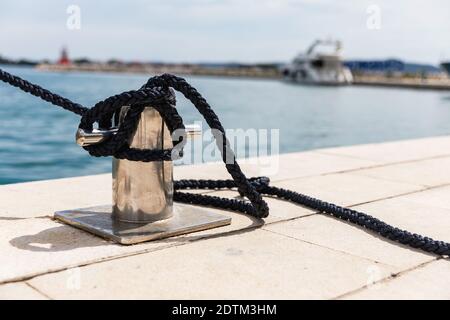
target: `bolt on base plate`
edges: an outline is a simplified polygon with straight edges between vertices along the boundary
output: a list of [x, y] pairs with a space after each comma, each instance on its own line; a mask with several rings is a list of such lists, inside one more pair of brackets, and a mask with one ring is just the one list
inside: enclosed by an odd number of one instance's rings
[[100, 206], [55, 212], [54, 218], [75, 227], [81, 229], [110, 240], [123, 244], [128, 245], [190, 233], [218, 227], [231, 224], [231, 218], [196, 207], [189, 205], [174, 203], [173, 211], [173, 215], [170, 219], [149, 223], [141, 224], [122, 222], [112, 219], [112, 206]]

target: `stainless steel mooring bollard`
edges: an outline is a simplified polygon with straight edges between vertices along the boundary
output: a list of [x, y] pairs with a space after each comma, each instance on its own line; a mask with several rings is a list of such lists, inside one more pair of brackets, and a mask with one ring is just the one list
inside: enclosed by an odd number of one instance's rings
[[[112, 206], [103, 206], [55, 212], [55, 218], [74, 226], [111, 240], [124, 244], [131, 244], [173, 236], [231, 224], [230, 218], [195, 206], [173, 203], [173, 162], [168, 161], [139, 162], [113, 158], [112, 175], [112, 184], [113, 202]], [[172, 138], [168, 129], [162, 118], [154, 108], [148, 106], [141, 114], [140, 121], [134, 134], [129, 141], [130, 147], [141, 149], [172, 149]], [[85, 145], [101, 143], [116, 133], [117, 129], [107, 131], [95, 130], [88, 132], [78, 130], [76, 140], [79, 145]], [[188, 137], [199, 133], [197, 129], [186, 125]], [[123, 106], [119, 118], [123, 119], [129, 107]]]
[[[152, 222], [167, 219], [173, 217], [173, 165], [171, 161], [138, 162], [113, 158], [113, 167], [112, 171], [113, 185], [113, 209], [112, 213], [114, 218], [120, 221], [135, 223]], [[141, 115], [141, 119], [135, 133], [130, 139], [129, 143], [130, 147], [138, 149], [168, 149], [173, 147], [170, 133], [162, 118], [156, 110], [152, 108], [145, 108]], [[124, 118], [127, 108], [123, 107], [121, 114], [120, 119]]]

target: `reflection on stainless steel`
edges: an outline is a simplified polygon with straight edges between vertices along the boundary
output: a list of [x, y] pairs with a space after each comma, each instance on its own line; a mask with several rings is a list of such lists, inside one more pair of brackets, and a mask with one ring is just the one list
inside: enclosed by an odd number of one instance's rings
[[[143, 223], [161, 220], [170, 218], [173, 213], [173, 165], [171, 161], [138, 162], [113, 158], [113, 217], [118, 220], [122, 221], [138, 223]], [[141, 114], [140, 120], [135, 133], [130, 139], [129, 143], [130, 147], [138, 149], [167, 149], [172, 148], [172, 140], [168, 129], [159, 113], [151, 107], [147, 107]], [[128, 107], [123, 107], [121, 111], [120, 120], [123, 119]]]
[[76, 143], [81, 146], [88, 146], [94, 144], [100, 143], [108, 139], [113, 135], [117, 133], [118, 128], [112, 128], [114, 129], [106, 130], [102, 130], [94, 129], [91, 131], [86, 131], [82, 129], [78, 129], [76, 133]]
[[[81, 146], [87, 146], [100, 143], [105, 141], [118, 132], [118, 128], [111, 128], [113, 129], [105, 130], [94, 129], [91, 131], [87, 131], [82, 129], [78, 129], [76, 133], [76, 143]], [[202, 131], [200, 126], [196, 124], [189, 124], [185, 126], [186, 134], [188, 138], [194, 138], [201, 135]]]
[[[137, 162], [113, 158], [113, 215], [115, 219], [128, 222], [143, 223], [167, 219], [172, 216], [173, 198], [173, 166], [171, 161]], [[129, 141], [130, 147], [138, 149], [169, 149], [173, 147], [170, 133], [161, 116], [154, 108], [146, 107], [142, 114], [136, 131]], [[103, 142], [118, 132], [118, 128], [109, 130], [101, 130], [95, 129], [89, 132], [82, 129], [78, 129], [76, 137], [77, 142], [81, 147]], [[186, 132], [188, 137], [194, 137], [201, 134], [201, 126], [194, 124], [186, 125]], [[129, 107], [125, 106], [121, 109], [119, 121], [122, 121]]]

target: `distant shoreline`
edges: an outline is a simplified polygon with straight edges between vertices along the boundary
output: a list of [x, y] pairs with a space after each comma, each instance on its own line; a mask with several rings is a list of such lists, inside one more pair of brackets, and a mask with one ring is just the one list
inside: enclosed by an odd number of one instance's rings
[[[31, 65], [19, 64], [0, 64], [7, 66], [27, 68], [33, 68], [38, 71], [59, 72], [86, 72], [115, 73], [122, 74], [126, 73], [137, 74], [157, 74], [170, 73], [185, 76], [201, 76], [218, 77], [267, 80], [280, 80], [283, 78], [281, 73], [277, 67], [264, 67], [264, 68], [252, 66], [226, 67], [205, 67], [198, 65], [159, 65], [117, 66], [105, 64], [88, 64], [80, 65], [74, 64], [68, 65], [46, 64]], [[386, 87], [416, 89], [439, 90], [450, 90], [450, 78], [430, 77], [422, 77], [419, 75], [395, 75], [360, 73], [355, 73], [352, 85], [359, 86]]]
[[205, 67], [198, 65], [144, 65], [130, 66], [103, 64], [60, 65], [52, 64], [39, 64], [34, 68], [41, 71], [66, 72], [94, 72], [117, 73], [155, 74], [169, 73], [183, 75], [211, 76], [228, 77], [241, 77], [248, 78], [271, 79], [281, 79], [281, 74], [276, 67], [243, 66], [235, 67]]
[[365, 75], [363, 76], [354, 76], [354, 80], [353, 85], [366, 86], [390, 87], [401, 88], [417, 89], [440, 90], [450, 90], [450, 79], [440, 78], [435, 78], [425, 79], [418, 77], [414, 78], [402, 77], [371, 76], [370, 76]]
[[[93, 72], [116, 73], [155, 74], [169, 73], [187, 76], [204, 76], [259, 79], [283, 79], [281, 72], [278, 68], [269, 66], [265, 67], [250, 66], [228, 67], [205, 67], [197, 65], [145, 65], [129, 66], [102, 64], [67, 65], [45, 64], [40, 64], [35, 67], [35, 70], [55, 72]], [[450, 79], [439, 77], [424, 77], [420, 75], [391, 75], [376, 73], [371, 74], [367, 73], [356, 73], [354, 77], [353, 85], [360, 86], [378, 86], [417, 89], [450, 90]]]

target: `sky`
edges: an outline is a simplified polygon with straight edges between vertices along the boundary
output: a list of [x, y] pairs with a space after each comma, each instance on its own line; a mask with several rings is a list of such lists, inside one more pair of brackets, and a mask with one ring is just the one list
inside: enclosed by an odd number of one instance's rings
[[[57, 59], [62, 46], [67, 46], [71, 57], [87, 57], [100, 60], [115, 58], [131, 61], [197, 62], [285, 62], [290, 60], [299, 52], [305, 50], [316, 38], [330, 38], [342, 40], [343, 52], [346, 59], [371, 59], [400, 58], [410, 62], [437, 63], [442, 60], [450, 60], [450, 1], [446, 0], [268, 0], [109, 0], [38, 0], [0, 0], [0, 55], [12, 58]], [[66, 13], [71, 4], [80, 9], [79, 29], [75, 27], [73, 11]], [[66, 26], [69, 18], [71, 29]]]

